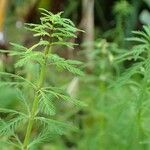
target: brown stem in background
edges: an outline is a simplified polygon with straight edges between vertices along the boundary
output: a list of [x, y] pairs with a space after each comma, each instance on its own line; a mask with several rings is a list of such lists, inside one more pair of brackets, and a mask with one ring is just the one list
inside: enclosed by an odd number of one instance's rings
[[83, 36], [83, 41], [85, 44], [84, 49], [86, 50], [86, 54], [87, 60], [89, 64], [89, 68], [92, 68], [93, 65], [92, 60], [93, 59], [90, 52], [94, 49], [94, 43], [93, 45], [94, 41], [94, 0], [82, 0], [82, 27], [85, 32]]
[[5, 13], [7, 2], [7, 0], [0, 0], [0, 32], [4, 31], [3, 30], [4, 20]]
[[4, 42], [4, 37], [3, 28], [4, 24], [5, 12], [7, 4], [7, 0], [0, 0], [0, 46], [2, 49], [2, 45], [3, 47], [5, 40]]

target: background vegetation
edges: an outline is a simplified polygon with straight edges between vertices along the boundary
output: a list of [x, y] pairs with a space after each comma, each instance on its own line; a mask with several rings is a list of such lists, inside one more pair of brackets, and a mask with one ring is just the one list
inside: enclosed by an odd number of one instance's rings
[[[69, 66], [62, 67], [60, 62], [56, 68], [52, 67], [47, 70], [45, 83], [50, 86], [54, 86], [62, 88], [72, 100], [80, 101], [80, 105], [74, 105], [68, 102], [56, 101], [52, 94], [48, 96], [55, 102], [56, 112], [52, 118], [67, 124], [64, 132], [59, 125], [57, 131], [61, 136], [56, 136], [53, 132], [44, 143], [39, 143], [32, 147], [31, 150], [150, 150], [150, 87], [150, 32], [150, 0], [56, 0], [0, 0], [0, 47], [1, 51], [6, 53], [0, 53], [0, 70], [3, 74], [0, 73], [0, 108], [5, 109], [23, 109], [18, 98], [18, 90], [12, 86], [6, 86], [3, 81], [14, 81], [14, 77], [8, 78], [7, 73], [19, 75], [35, 83], [39, 75], [39, 68], [38, 64], [25, 62], [19, 66], [20, 68], [15, 68], [18, 56], [13, 57], [9, 55], [8, 49], [13, 53], [17, 46], [9, 43], [17, 43], [25, 47], [30, 47], [39, 41], [39, 38], [33, 38], [32, 34], [24, 28], [24, 23], [35, 23], [39, 24], [41, 15], [38, 8], [44, 8], [55, 14], [61, 11], [65, 12], [61, 15], [73, 21], [76, 27], [86, 32], [76, 32], [75, 36], [71, 36], [67, 42], [77, 43], [74, 50], [69, 47], [59, 46], [55, 47], [54, 51], [57, 55], [62, 57], [63, 61], [70, 59], [82, 61], [83, 63], [71, 62], [80, 66], [80, 69], [84, 71], [84, 76], [77, 76], [82, 73], [78, 70], [70, 70], [76, 75], [73, 75], [64, 70]], [[4, 131], [4, 124], [0, 123], [0, 150], [18, 150], [15, 146], [8, 144], [8, 141], [13, 137], [8, 137]], [[19, 133], [19, 138], [23, 141], [24, 132], [26, 125], [17, 126], [17, 133]], [[37, 132], [45, 127], [35, 125], [32, 131], [33, 138], [37, 136]], [[1, 119], [8, 117], [8, 123], [12, 116], [7, 115], [12, 112], [0, 112]], [[24, 92], [31, 97], [33, 97], [33, 91], [29, 87], [25, 87]], [[31, 101], [27, 96], [27, 106]], [[74, 125], [73, 129], [69, 127], [70, 123]], [[87, 106], [81, 106], [84, 102]], [[48, 117], [45, 113], [43, 117]], [[49, 112], [50, 114], [55, 112]], [[54, 127], [52, 130], [55, 131]]]

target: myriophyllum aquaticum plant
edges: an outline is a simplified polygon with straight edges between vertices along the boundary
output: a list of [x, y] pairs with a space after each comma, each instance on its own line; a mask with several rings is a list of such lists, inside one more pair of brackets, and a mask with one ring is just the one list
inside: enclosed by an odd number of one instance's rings
[[[146, 124], [149, 122], [149, 109], [150, 103], [149, 99], [150, 93], [150, 26], [144, 26], [142, 31], [132, 31], [135, 36], [128, 39], [126, 39], [135, 43], [135, 45], [131, 50], [126, 52], [117, 58], [117, 62], [124, 61], [132, 61], [129, 68], [121, 75], [115, 84], [116, 87], [119, 87], [125, 85], [134, 90], [132, 91], [135, 95], [134, 101], [130, 101], [130, 103], [133, 107], [132, 108], [132, 112], [130, 116], [132, 115], [132, 134], [130, 131], [129, 135], [133, 134], [134, 135], [134, 139], [132, 139], [132, 143], [136, 143], [134, 144], [139, 148], [144, 149], [148, 149], [149, 140], [149, 135], [150, 135], [148, 126], [150, 125]], [[126, 99], [126, 103], [129, 103]]]
[[[67, 70], [72, 73], [78, 75], [83, 75], [82, 71], [79, 69], [79, 65], [81, 65], [81, 62], [73, 60], [67, 60], [61, 57], [54, 53], [54, 46], [60, 46], [58, 47], [65, 46], [71, 48], [76, 44], [67, 41], [71, 38], [76, 38], [75, 33], [79, 31], [75, 26], [71, 20], [62, 17], [62, 12], [55, 14], [40, 8], [42, 16], [40, 19], [40, 24], [26, 24], [26, 28], [34, 33], [34, 37], [39, 37], [39, 42], [29, 48], [23, 46], [18, 44], [11, 43], [13, 50], [9, 51], [5, 51], [1, 50], [1, 52], [6, 52], [13, 56], [19, 58], [15, 65], [18, 70], [21, 69], [27, 65], [33, 64], [39, 64], [39, 73], [35, 81], [29, 80], [24, 75], [20, 75], [3, 72], [0, 72], [1, 79], [0, 86], [10, 86], [16, 88], [18, 97], [23, 105], [21, 110], [15, 110], [11, 109], [1, 108], [0, 109], [1, 114], [5, 114], [0, 120], [0, 135], [6, 137], [7, 137], [6, 144], [11, 144], [12, 146], [22, 150], [29, 150], [32, 146], [48, 140], [57, 134], [64, 134], [67, 129], [72, 129], [72, 125], [60, 121], [54, 120], [56, 112], [55, 109], [55, 103], [51, 97], [55, 97], [55, 99], [59, 99], [72, 102], [78, 105], [82, 105], [82, 103], [72, 98], [63, 90], [59, 87], [54, 87], [50, 85], [46, 82], [47, 76], [47, 72], [51, 66], [55, 66], [59, 68]], [[20, 134], [21, 130], [23, 127], [23, 134]], [[33, 90], [33, 94], [28, 94], [32, 92]]]

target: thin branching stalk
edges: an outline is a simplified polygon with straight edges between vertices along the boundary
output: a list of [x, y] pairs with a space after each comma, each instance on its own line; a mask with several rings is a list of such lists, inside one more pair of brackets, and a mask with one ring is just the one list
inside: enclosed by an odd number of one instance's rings
[[[29, 150], [32, 146], [40, 144], [45, 141], [48, 141], [51, 135], [60, 135], [65, 134], [65, 130], [74, 129], [71, 125], [58, 121], [54, 119], [49, 119], [49, 116], [54, 116], [56, 113], [56, 109], [52, 97], [63, 100], [71, 102], [78, 105], [82, 105], [82, 103], [75, 99], [71, 97], [62, 89], [58, 87], [51, 87], [53, 86], [44, 87], [47, 79], [47, 71], [50, 65], [66, 70], [74, 74], [79, 75], [83, 75], [83, 72], [77, 67], [82, 63], [75, 60], [67, 60], [57, 55], [52, 53], [51, 48], [55, 46], [59, 46], [60, 47], [64, 46], [68, 47], [73, 48], [75, 44], [67, 41], [71, 38], [76, 38], [76, 31], [82, 31], [77, 29], [71, 20], [61, 17], [62, 12], [55, 14], [51, 13], [44, 9], [41, 9], [42, 18], [40, 18], [41, 22], [40, 24], [27, 24], [26, 27], [29, 30], [35, 33], [34, 36], [40, 38], [39, 42], [29, 48], [23, 46], [18, 44], [12, 43], [10, 44], [14, 47], [14, 51], [9, 51], [11, 56], [18, 56], [19, 58], [15, 65], [16, 68], [20, 68], [26, 67], [27, 64], [32, 65], [38, 64], [40, 67], [40, 72], [41, 73], [37, 72], [38, 75], [33, 81], [31, 77], [31, 81], [21, 76], [8, 73], [0, 72], [0, 76], [5, 76], [8, 78], [13, 78], [13, 82], [0, 82], [0, 86], [4, 85], [9, 86], [15, 86], [17, 89], [17, 93], [23, 104], [24, 109], [20, 111], [16, 111], [9, 109], [5, 109], [1, 108], [0, 111], [8, 114], [13, 112], [12, 119], [8, 122], [6, 116], [6, 120], [0, 120], [0, 135], [8, 135], [8, 137], [15, 137], [11, 133], [15, 133], [18, 138], [15, 143], [14, 141], [6, 142], [12, 145], [18, 147], [22, 150]], [[23, 142], [16, 132], [18, 128], [27, 122], [27, 128], [25, 134], [23, 130], [22, 134], [25, 135]], [[40, 131], [36, 133], [36, 138], [32, 138], [32, 131], [35, 126], [35, 122], [38, 122], [40, 127]], [[33, 94], [33, 102], [29, 101], [27, 103], [27, 98], [30, 99], [32, 98], [30, 94], [24, 91], [27, 84]], [[39, 47], [43, 49], [43, 51], [36, 51]], [[28, 112], [23, 112], [26, 110]]]
[[34, 122], [34, 120], [36, 116], [37, 110], [38, 112], [39, 96], [39, 92], [38, 92], [42, 87], [44, 83], [46, 74], [47, 60], [47, 55], [48, 55], [51, 48], [52, 47], [48, 46], [45, 48], [44, 55], [44, 61], [45, 63], [41, 66], [41, 70], [40, 75], [38, 82], [37, 91], [35, 91], [35, 94], [33, 104], [31, 113], [28, 124], [26, 133], [23, 146], [24, 150], [28, 150], [28, 147], [27, 147], [29, 143], [30, 139], [30, 137], [32, 130]]

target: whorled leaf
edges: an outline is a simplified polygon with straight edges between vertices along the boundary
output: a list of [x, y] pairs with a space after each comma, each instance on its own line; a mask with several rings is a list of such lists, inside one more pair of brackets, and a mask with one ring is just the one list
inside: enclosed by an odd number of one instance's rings
[[82, 70], [78, 68], [78, 65], [82, 63], [81, 62], [72, 60], [66, 60], [63, 58], [62, 58], [55, 54], [52, 54], [48, 56], [48, 60], [50, 64], [54, 64], [56, 67], [61, 68], [67, 70], [72, 73], [74, 74], [81, 75], [81, 76], [85, 74], [81, 71]]

